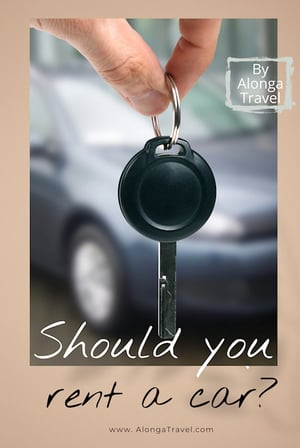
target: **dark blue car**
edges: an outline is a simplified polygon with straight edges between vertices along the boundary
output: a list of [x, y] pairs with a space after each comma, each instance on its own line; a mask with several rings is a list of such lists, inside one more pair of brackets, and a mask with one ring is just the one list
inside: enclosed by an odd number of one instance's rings
[[[65, 277], [70, 281], [76, 302], [84, 319], [95, 327], [107, 330], [130, 321], [138, 314], [151, 323], [156, 319], [157, 295], [157, 243], [142, 236], [129, 226], [120, 211], [117, 195], [119, 177], [127, 161], [144, 146], [145, 141], [153, 136], [150, 119], [133, 111], [112, 92], [107, 90], [102, 81], [89, 69], [60, 72], [31, 67], [31, 160], [30, 164], [31, 194], [31, 261], [51, 273]], [[178, 315], [196, 318], [210, 315], [228, 317], [266, 316], [273, 320], [276, 303], [276, 137], [275, 126], [258, 130], [249, 134], [234, 132], [228, 136], [215, 136], [206, 129], [199, 116], [191, 110], [183, 110], [183, 118], [186, 122], [186, 131], [181, 131], [181, 137], [190, 140], [192, 147], [206, 159], [214, 172], [217, 185], [217, 199], [214, 212], [204, 227], [190, 237], [178, 243], [177, 258], [177, 279]]]

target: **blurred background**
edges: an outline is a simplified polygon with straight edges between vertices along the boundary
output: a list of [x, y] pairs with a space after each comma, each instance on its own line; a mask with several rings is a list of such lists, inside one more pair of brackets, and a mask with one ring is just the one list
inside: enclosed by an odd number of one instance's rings
[[[135, 112], [98, 76], [80, 54], [65, 42], [41, 32], [31, 30], [30, 142], [31, 343], [31, 364], [80, 364], [84, 361], [78, 350], [65, 360], [59, 357], [45, 361], [38, 360], [33, 354], [45, 354], [57, 349], [57, 344], [40, 334], [42, 327], [63, 319], [67, 323], [51, 331], [65, 344], [70, 342], [82, 321], [88, 322], [81, 336], [91, 346], [100, 338], [134, 337], [137, 346], [150, 324], [154, 327], [149, 340], [149, 348], [160, 341], [157, 335], [157, 243], [141, 236], [128, 225], [120, 211], [117, 196], [118, 181], [125, 164], [154, 135], [150, 119]], [[190, 141], [192, 147], [207, 160], [214, 172], [217, 185], [217, 198], [215, 210], [205, 226], [189, 238], [178, 242], [177, 259], [177, 320], [182, 332], [176, 351], [180, 360], [164, 359], [128, 360], [132, 363], [199, 365], [199, 349], [204, 337], [209, 337], [212, 344], [224, 336], [228, 342], [241, 337], [250, 343], [257, 337], [262, 343], [266, 337], [271, 339], [273, 360], [237, 358], [236, 364], [276, 364], [277, 297], [276, 293], [277, 243], [277, 137], [276, 114], [253, 114], [233, 111], [225, 106], [225, 74], [227, 57], [277, 57], [277, 21], [272, 19], [232, 19], [223, 21], [215, 59], [207, 71], [182, 102], [182, 123], [180, 136]], [[177, 19], [131, 19], [130, 23], [145, 39], [165, 65], [179, 37]], [[170, 133], [171, 114], [170, 110], [160, 117], [161, 128]], [[94, 363], [113, 364], [128, 364], [127, 358], [110, 359], [109, 355]], [[217, 354], [214, 363], [224, 365], [229, 361]]]

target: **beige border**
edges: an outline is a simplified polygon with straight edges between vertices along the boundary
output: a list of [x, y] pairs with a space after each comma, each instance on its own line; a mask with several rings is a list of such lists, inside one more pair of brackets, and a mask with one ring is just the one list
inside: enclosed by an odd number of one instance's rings
[[[299, 287], [299, 242], [298, 233], [300, 213], [299, 206], [299, 152], [298, 148], [299, 108], [298, 56], [299, 27], [296, 1], [277, 2], [267, 1], [203, 3], [187, 0], [183, 3], [168, 2], [146, 2], [141, 10], [140, 2], [128, 1], [119, 5], [105, 7], [102, 2], [88, 0], [81, 2], [52, 0], [45, 4], [32, 0], [25, 1], [7, 1], [1, 8], [0, 26], [1, 38], [1, 106], [0, 110], [1, 140], [1, 282], [2, 311], [1, 316], [1, 344], [2, 354], [1, 377], [1, 446], [6, 448], [27, 447], [95, 447], [109, 441], [109, 446], [125, 445], [151, 447], [156, 443], [171, 443], [175, 446], [197, 446], [199, 442], [208, 447], [232, 446], [253, 447], [294, 447], [299, 439], [298, 421], [299, 317], [298, 291]], [[279, 114], [279, 317], [279, 367], [209, 367], [201, 379], [197, 381], [194, 367], [29, 367], [29, 329], [28, 198], [28, 22], [30, 17], [56, 16], [159, 17], [183, 16], [206, 17], [250, 17], [279, 17], [279, 56], [293, 56], [295, 69], [293, 84], [293, 98], [297, 107]], [[277, 376], [279, 384], [274, 391], [265, 397], [261, 409], [256, 403], [240, 409], [233, 407], [214, 409], [207, 407], [196, 409], [189, 408], [187, 401], [192, 392], [202, 386], [209, 395], [222, 384], [229, 384], [234, 395], [250, 387], [260, 387], [257, 379], [263, 376]], [[45, 409], [45, 398], [50, 391], [62, 387], [71, 392], [79, 386], [84, 392], [110, 388], [114, 379], [127, 398], [116, 402], [110, 407], [65, 409], [61, 401], [56, 407]], [[107, 429], [109, 425], [177, 425], [214, 426], [214, 434], [184, 435], [110, 434]], [[172, 404], [155, 408], [141, 409], [140, 398], [147, 388], [157, 384], [164, 393], [163, 398], [174, 395]]]

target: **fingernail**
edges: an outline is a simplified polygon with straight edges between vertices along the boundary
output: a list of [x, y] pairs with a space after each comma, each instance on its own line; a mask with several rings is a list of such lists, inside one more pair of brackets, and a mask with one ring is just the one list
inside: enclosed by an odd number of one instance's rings
[[132, 107], [133, 107], [141, 113], [145, 115], [156, 115], [164, 111], [168, 105], [169, 99], [164, 95], [157, 91], [153, 90], [141, 96], [135, 96], [127, 98]]

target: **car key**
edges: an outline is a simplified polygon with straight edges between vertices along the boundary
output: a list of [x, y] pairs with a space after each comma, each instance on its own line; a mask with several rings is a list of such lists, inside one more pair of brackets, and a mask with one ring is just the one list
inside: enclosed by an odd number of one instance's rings
[[[158, 335], [164, 339], [171, 338], [176, 332], [176, 241], [186, 237], [197, 231], [208, 219], [213, 209], [216, 196], [216, 187], [213, 174], [208, 164], [197, 152], [192, 150], [188, 142], [178, 138], [178, 132], [180, 121], [180, 113], [178, 93], [176, 88], [173, 100], [175, 115], [172, 136], [168, 137], [159, 135], [147, 141], [143, 149], [136, 154], [128, 163], [124, 169], [119, 182], [118, 196], [121, 210], [126, 220], [140, 233], [159, 242], [158, 308]], [[151, 117], [156, 134], [160, 134], [158, 123], [155, 117]], [[173, 94], [174, 92], [173, 84], [171, 84]]]
[[175, 305], [176, 241], [191, 235], [203, 225], [211, 214], [215, 202], [216, 190], [214, 177], [209, 166], [201, 156], [190, 148], [189, 142], [178, 138], [176, 145], [180, 150], [176, 155], [173, 151], [156, 152], [157, 148], [168, 144], [170, 137], [155, 137], [147, 142], [144, 149], [135, 155], [129, 162], [122, 173], [119, 184], [119, 201], [122, 212], [128, 222], [138, 231], [149, 238], [159, 241], [159, 326], [159, 335], [163, 338], [170, 338], [176, 333], [175, 312]]
[[158, 245], [158, 320], [158, 333], [161, 338], [166, 339], [174, 336], [176, 332], [176, 242], [167, 243], [159, 242]]

